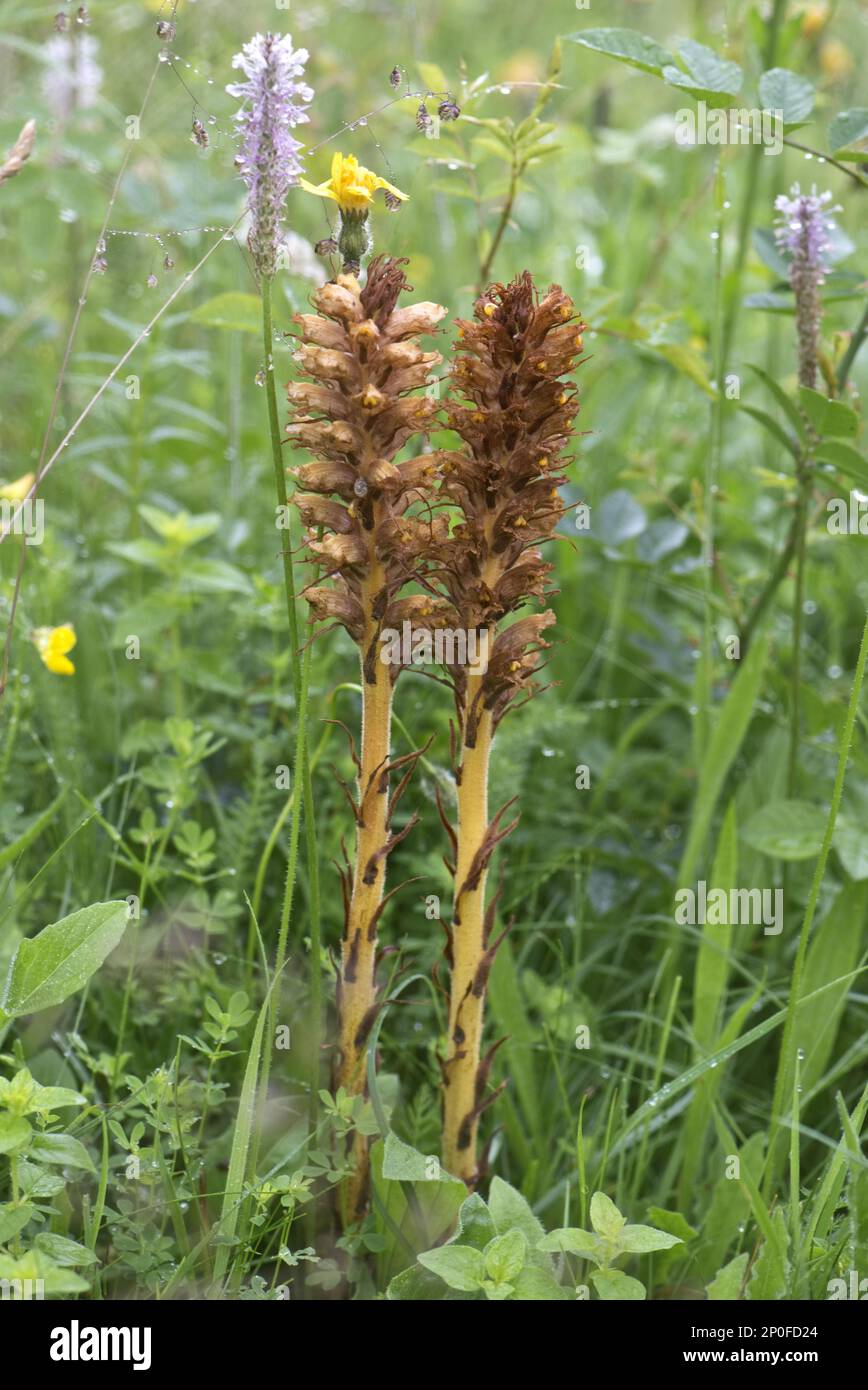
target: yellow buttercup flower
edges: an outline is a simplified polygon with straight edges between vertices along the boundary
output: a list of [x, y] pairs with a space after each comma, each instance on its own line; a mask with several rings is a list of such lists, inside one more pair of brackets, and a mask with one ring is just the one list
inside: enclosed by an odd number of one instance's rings
[[314, 195], [331, 199], [337, 202], [342, 212], [358, 212], [367, 209], [373, 202], [373, 194], [382, 189], [401, 201], [406, 201], [410, 197], [390, 183], [359, 164], [355, 157], [337, 153], [333, 156], [330, 179], [319, 185], [313, 185], [303, 178], [299, 179], [301, 187]]
[[31, 636], [44, 664], [52, 673], [60, 675], [73, 675], [76, 667], [66, 654], [75, 647], [77, 639], [72, 623], [66, 623], [57, 627], [43, 627], [35, 629]]
[[0, 499], [16, 502], [24, 501], [35, 479], [35, 474], [28, 473], [15, 480], [0, 486]]

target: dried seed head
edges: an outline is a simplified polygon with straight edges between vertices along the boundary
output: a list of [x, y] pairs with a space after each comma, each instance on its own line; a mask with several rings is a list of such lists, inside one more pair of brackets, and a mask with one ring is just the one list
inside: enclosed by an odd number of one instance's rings
[[55, 30], [60, 33], [66, 32], [69, 26], [68, 16], [64, 12], [59, 12], [54, 16], [53, 26]]
[[148, 277], [146, 284], [150, 288], [156, 288], [158, 284], [158, 279], [155, 273], [151, 273]]
[[104, 274], [108, 268], [108, 263], [106, 258], [102, 255], [97, 255], [92, 262], [92, 272], [98, 274]]
[[191, 130], [191, 141], [201, 147], [207, 147], [210, 142], [208, 133], [202, 121], [197, 118], [193, 118]]
[[334, 238], [330, 237], [319, 240], [315, 245], [314, 249], [316, 256], [325, 257], [338, 253], [338, 243]]
[[76, 22], [81, 25], [89, 25], [91, 21], [89, 13], [85, 5], [81, 5], [76, 12]]
[[402, 73], [400, 67], [396, 65], [393, 68], [390, 74], [389, 81], [393, 89], [396, 89], [400, 86]]
[[173, 268], [175, 263], [171, 256], [167, 252], [163, 260], [163, 265], [164, 269], [169, 270]]
[[433, 125], [432, 119], [424, 101], [419, 104], [416, 114], [415, 122], [418, 130], [423, 133], [430, 129]]
[[176, 27], [172, 22], [165, 20], [158, 20], [156, 24], [156, 34], [164, 43], [171, 43], [176, 38]]
[[451, 96], [440, 103], [438, 110], [438, 115], [441, 121], [446, 122], [456, 121], [460, 115], [460, 108]]
[[401, 206], [402, 200], [392, 193], [387, 191], [384, 196], [384, 200], [387, 211], [394, 212], [399, 210]]

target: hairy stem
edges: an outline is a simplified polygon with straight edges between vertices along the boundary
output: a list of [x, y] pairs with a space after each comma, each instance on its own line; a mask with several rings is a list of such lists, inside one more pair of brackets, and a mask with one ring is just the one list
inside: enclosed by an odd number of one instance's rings
[[[474, 862], [484, 843], [488, 826], [488, 785], [490, 754], [493, 735], [491, 715], [485, 711], [478, 720], [473, 745], [467, 743], [467, 716], [463, 727], [458, 792], [455, 910], [453, 920], [452, 965], [448, 1034], [448, 1052], [445, 1068], [443, 1144], [443, 1164], [448, 1171], [471, 1185], [477, 1178], [477, 1154], [478, 1106], [482, 1097], [477, 1095], [484, 1014], [485, 901], [487, 869], [474, 873]], [[471, 711], [481, 676], [469, 678], [465, 711]]]

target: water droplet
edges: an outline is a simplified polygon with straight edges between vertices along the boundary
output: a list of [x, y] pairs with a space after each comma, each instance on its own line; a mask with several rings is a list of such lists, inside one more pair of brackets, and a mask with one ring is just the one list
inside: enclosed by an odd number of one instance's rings
[[255, 382], [257, 386], [264, 387], [266, 380], [266, 372], [260, 367], [255, 376]]

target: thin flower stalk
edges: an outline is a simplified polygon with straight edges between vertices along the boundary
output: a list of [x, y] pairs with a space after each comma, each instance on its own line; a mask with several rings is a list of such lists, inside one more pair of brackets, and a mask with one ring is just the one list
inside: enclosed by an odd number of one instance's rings
[[[357, 794], [344, 787], [356, 826], [355, 855], [342, 872], [345, 918], [337, 992], [339, 1044], [333, 1083], [355, 1097], [365, 1094], [367, 1042], [380, 1006], [377, 982], [378, 924], [386, 899], [384, 892], [387, 857], [413, 826], [415, 815], [400, 831], [393, 828], [395, 810], [421, 751], [393, 758], [390, 739], [392, 691], [401, 666], [384, 663], [381, 633], [432, 609], [435, 602], [424, 595], [398, 596], [417, 575], [434, 533], [445, 535], [446, 523], [409, 510], [431, 489], [437, 466], [431, 454], [396, 463], [394, 458], [409, 440], [426, 434], [436, 413], [436, 400], [413, 393], [426, 384], [441, 355], [421, 349], [418, 337], [432, 333], [447, 310], [431, 302], [398, 307], [399, 296], [407, 287], [401, 261], [378, 256], [370, 265], [364, 290], [353, 276], [343, 275], [314, 294], [316, 313], [297, 315], [302, 340], [296, 356], [301, 378], [287, 388], [295, 416], [286, 431], [293, 444], [310, 451], [315, 459], [293, 469], [297, 490], [293, 498], [307, 530], [307, 555], [331, 580], [308, 588], [305, 595], [315, 617], [343, 627], [359, 649], [362, 689], [362, 719], [358, 753], [352, 736], [350, 744], [357, 775]], [[355, 1168], [342, 1193], [342, 1218], [347, 1224], [362, 1215], [367, 1193], [367, 1141], [357, 1133], [353, 1141]]]
[[552, 566], [541, 558], [540, 543], [551, 537], [565, 509], [558, 488], [565, 480], [561, 471], [578, 407], [574, 386], [565, 383], [582, 351], [582, 330], [571, 300], [556, 286], [540, 299], [527, 272], [507, 286], [494, 285], [477, 301], [473, 322], [460, 321], [448, 422], [463, 440], [463, 448], [440, 459], [441, 495], [463, 514], [447, 543], [437, 549], [439, 571], [454, 621], [468, 632], [478, 632], [488, 654], [486, 669], [452, 668], [458, 723], [454, 734], [458, 819], [454, 830], [440, 810], [453, 841], [455, 885], [453, 921], [448, 931], [447, 956], [451, 969], [447, 1047], [443, 1070], [443, 1164], [474, 1187], [482, 1174], [476, 1143], [480, 1117], [502, 1088], [489, 1090], [489, 1075], [498, 1042], [483, 1055], [484, 1006], [489, 975], [502, 937], [492, 940], [497, 894], [487, 901], [487, 879], [493, 851], [518, 823], [506, 818], [514, 802], [501, 806], [489, 821], [488, 782], [493, 737], [506, 711], [540, 691], [535, 678], [546, 643], [542, 634], [555, 620], [548, 608], [509, 620], [529, 602], [545, 598]]

